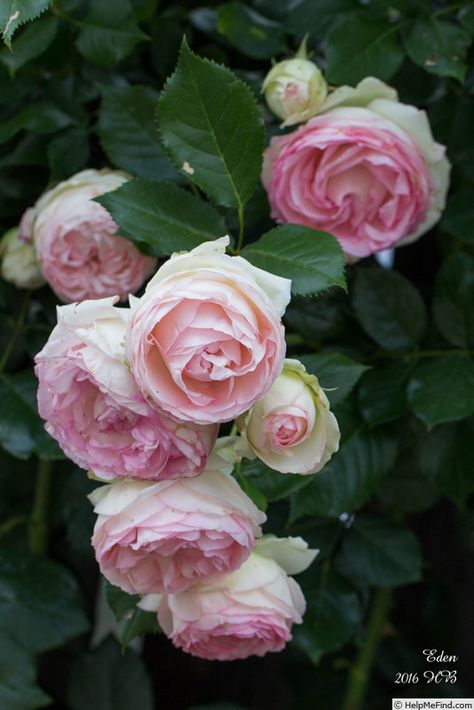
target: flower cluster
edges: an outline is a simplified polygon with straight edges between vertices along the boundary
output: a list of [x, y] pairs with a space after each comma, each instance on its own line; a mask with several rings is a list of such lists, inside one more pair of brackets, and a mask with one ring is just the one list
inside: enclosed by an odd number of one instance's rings
[[[239, 486], [231, 472], [241, 456], [258, 457], [279, 473], [309, 474], [319, 471], [338, 448], [340, 430], [316, 377], [308, 374], [300, 362], [285, 358], [284, 330], [281, 319], [290, 298], [290, 281], [257, 268], [241, 257], [227, 255], [228, 236], [171, 257], [151, 279], [141, 299], [131, 297], [130, 308], [115, 306], [119, 296], [81, 302], [58, 307], [58, 322], [43, 350], [36, 357], [39, 413], [46, 421], [46, 428], [72, 460], [105, 483], [90, 494], [97, 516], [92, 542], [101, 571], [108, 580], [125, 591], [143, 596], [142, 606], [156, 609], [161, 626], [177, 647], [204, 658], [226, 660], [281, 650], [290, 638], [292, 624], [300, 623], [306, 605], [300, 588], [291, 576], [305, 569], [316, 556], [301, 538], [279, 539], [261, 534], [266, 517]], [[217, 438], [220, 424], [234, 420], [240, 435]]]
[[303, 123], [297, 130], [273, 138], [265, 152], [262, 180], [267, 191], [273, 219], [281, 223], [297, 223], [328, 232], [338, 239], [350, 262], [383, 250], [415, 241], [438, 221], [444, 208], [449, 184], [450, 164], [445, 155], [445, 147], [434, 141], [426, 113], [414, 107], [401, 103], [395, 90], [374, 77], [364, 78], [356, 87], [342, 86], [327, 93], [326, 83], [317, 67], [303, 57], [282, 61], [271, 69], [263, 85], [268, 106], [288, 125]]

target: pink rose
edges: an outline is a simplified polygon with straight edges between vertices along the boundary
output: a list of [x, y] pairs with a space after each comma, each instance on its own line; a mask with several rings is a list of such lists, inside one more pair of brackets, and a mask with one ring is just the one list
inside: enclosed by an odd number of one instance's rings
[[331, 93], [319, 110], [320, 114], [292, 133], [273, 138], [265, 154], [262, 180], [268, 192], [273, 217], [279, 222], [301, 224], [334, 234], [349, 257], [363, 257], [387, 248], [412, 242], [433, 226], [438, 220], [444, 207], [449, 180], [449, 163], [445, 156], [445, 148], [434, 142], [425, 112], [398, 102], [396, 92], [378, 80], [368, 77], [355, 88], [343, 87]]
[[133, 477], [157, 480], [198, 475], [202, 471], [217, 434], [217, 427], [207, 427], [175, 422], [149, 406], [143, 398], [125, 362], [124, 341], [130, 309], [114, 308], [115, 297], [58, 307], [58, 323], [44, 348], [36, 357], [36, 374], [39, 380], [38, 399], [39, 413], [46, 421], [46, 430], [56, 439], [66, 455], [82, 468], [91, 469], [100, 477], [108, 480], [118, 477]]
[[255, 403], [249, 412], [239, 418], [237, 424], [242, 435], [242, 443], [247, 443], [252, 452], [273, 469], [281, 472], [306, 475], [320, 471], [338, 449], [340, 436], [337, 420], [329, 408], [329, 402], [316, 377], [307, 373], [301, 362], [293, 359], [286, 359], [282, 373], [262, 399]]
[[38, 200], [32, 211], [28, 209], [20, 224], [20, 234], [23, 239], [33, 238], [43, 275], [62, 302], [70, 302], [119, 294], [121, 301], [137, 290], [156, 266], [156, 260], [140, 253], [130, 241], [115, 234], [117, 227], [105, 208], [91, 199], [115, 189], [128, 180], [124, 174], [107, 170], [91, 170], [82, 171], [48, 191]]
[[165, 595], [161, 598], [145, 597], [140, 606], [149, 610], [158, 609], [158, 618], [161, 628], [177, 647], [195, 656], [210, 660], [229, 660], [244, 659], [251, 655], [263, 656], [268, 652], [277, 652], [282, 650], [291, 638], [291, 628], [294, 623], [301, 623], [305, 608], [305, 599], [299, 586], [287, 573], [295, 574], [307, 568], [315, 557], [317, 551], [307, 550], [307, 544], [300, 538], [279, 539], [269, 536], [257, 541], [255, 550], [238, 570], [210, 582], [206, 581], [183, 592]]
[[230, 475], [232, 464], [226, 464], [218, 454], [214, 452], [205, 470], [199, 477], [151, 484], [140, 481], [117, 481], [110, 485], [98, 488], [90, 496], [98, 516], [92, 540], [102, 574], [111, 582], [127, 592], [143, 594], [166, 591], [181, 591], [205, 578], [209, 579], [239, 567], [249, 555], [254, 545], [254, 537], [261, 534], [260, 526], [267, 518], [255, 506]]
[[224, 254], [230, 238], [226, 237], [200, 245], [189, 253], [173, 255], [160, 269], [148, 285], [145, 295], [138, 301], [134, 302], [128, 335], [128, 351], [131, 369], [146, 398], [178, 419], [209, 423], [228, 421], [243, 412], [267, 391], [282, 369], [285, 352], [284, 330], [280, 320], [290, 297], [290, 281], [258, 269], [241, 257], [232, 257]]

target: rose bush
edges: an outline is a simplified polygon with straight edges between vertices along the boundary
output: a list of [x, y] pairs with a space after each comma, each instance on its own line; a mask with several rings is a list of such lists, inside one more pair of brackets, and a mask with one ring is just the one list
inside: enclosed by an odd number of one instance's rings
[[454, 695], [474, 694], [470, 672], [471, 526], [474, 353], [472, 223], [472, 7], [470, 2], [321, 2], [317, 0], [248, 0], [197, 5], [188, 1], [120, 0], [112, 6], [105, 0], [39, 0], [0, 4], [0, 202], [0, 368], [0, 708], [7, 710], [66, 707], [76, 710], [113, 704], [142, 710], [228, 707], [271, 709], [377, 710], [399, 692], [394, 669], [418, 674], [420, 695], [438, 696], [442, 689], [425, 681], [421, 648], [444, 648], [457, 656]]

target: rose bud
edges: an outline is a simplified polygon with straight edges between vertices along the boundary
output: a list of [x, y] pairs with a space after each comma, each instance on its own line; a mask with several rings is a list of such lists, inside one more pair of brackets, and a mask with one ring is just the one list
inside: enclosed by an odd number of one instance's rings
[[262, 656], [269, 652], [280, 652], [291, 638], [291, 628], [294, 623], [301, 623], [306, 604], [301, 588], [288, 574], [295, 574], [308, 568], [318, 551], [309, 550], [305, 541], [300, 538], [277, 539], [264, 537], [256, 543], [255, 550], [238, 570], [211, 581], [207, 580], [181, 593], [168, 594], [161, 597], [145, 597], [139, 605], [149, 610], [158, 609], [158, 619], [160, 626], [176, 647], [195, 656], [210, 660], [230, 660], [243, 659], [253, 655]]
[[230, 238], [225, 237], [201, 245], [190, 252], [173, 255], [158, 271], [148, 285], [144, 297], [134, 300], [127, 341], [128, 355], [132, 372], [145, 397], [151, 402], [177, 419], [207, 423], [228, 421], [245, 411], [268, 390], [282, 369], [285, 352], [284, 332], [281, 317], [290, 298], [290, 281], [257, 268], [241, 257], [232, 257], [224, 254]]
[[58, 322], [44, 348], [36, 357], [36, 374], [39, 380], [38, 397], [39, 414], [46, 420], [45, 428], [57, 441], [67, 456], [84, 469], [92, 469], [97, 476], [108, 480], [118, 477], [132, 477], [156, 480], [199, 475], [203, 469], [217, 435], [217, 427], [177, 423], [148, 405], [144, 399], [125, 363], [124, 341], [130, 310], [125, 308], [116, 308], [112, 305], [117, 299], [113, 297], [58, 307]]
[[237, 424], [244, 440], [256, 456], [273, 469], [282, 473], [311, 474], [320, 471], [338, 449], [340, 436], [337, 420], [329, 409], [329, 402], [316, 377], [307, 373], [305, 367], [298, 360], [286, 359], [282, 373], [261, 400], [254, 404], [251, 410], [237, 420]]
[[445, 204], [449, 180], [450, 163], [445, 156], [445, 148], [433, 140], [429, 123], [425, 112], [399, 102], [396, 91], [377, 79], [370, 77], [360, 82], [356, 88], [341, 87], [328, 96], [317, 115], [292, 133], [273, 138], [265, 152], [262, 180], [269, 197], [272, 217], [279, 223], [296, 223], [333, 234], [339, 241], [348, 258], [352, 260], [415, 241], [438, 221]]
[[17, 288], [24, 289], [35, 289], [40, 287], [46, 283], [39, 267], [34, 248], [30, 243], [21, 240], [18, 228], [12, 228], [3, 237], [0, 243], [1, 271], [1, 276], [7, 281], [14, 284]]
[[274, 114], [283, 120], [283, 126], [288, 126], [306, 121], [317, 113], [327, 94], [327, 84], [321, 72], [313, 62], [305, 58], [296, 57], [278, 63], [269, 71], [264, 80], [262, 87], [267, 104]]
[[118, 171], [88, 169], [78, 173], [42, 195], [33, 208], [28, 209], [21, 224], [22, 236], [33, 241], [43, 275], [57, 296], [64, 302], [70, 302], [110, 296], [119, 294], [121, 300], [125, 300], [129, 294], [137, 291], [156, 266], [156, 260], [140, 253], [130, 241], [116, 234], [117, 226], [105, 209], [92, 199], [120, 186], [130, 178]]
[[118, 481], [95, 490], [90, 496], [98, 516], [92, 540], [102, 574], [112, 583], [127, 592], [144, 594], [168, 591], [183, 591], [192, 585], [238, 568], [249, 555], [255, 544], [255, 537], [261, 534], [260, 525], [267, 519], [240, 488], [230, 474], [233, 464], [227, 463], [215, 452], [211, 457], [204, 472], [199, 477], [151, 484], [139, 481]]

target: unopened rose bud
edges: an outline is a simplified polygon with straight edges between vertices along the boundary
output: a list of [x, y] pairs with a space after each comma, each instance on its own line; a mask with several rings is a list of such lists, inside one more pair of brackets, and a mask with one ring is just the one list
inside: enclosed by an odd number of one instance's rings
[[283, 126], [287, 126], [303, 122], [316, 115], [327, 94], [327, 84], [321, 72], [313, 62], [305, 58], [297, 57], [280, 62], [273, 67], [267, 75], [263, 83], [262, 89], [269, 107], [278, 117], [284, 120]]
[[3, 237], [0, 244], [1, 266], [1, 275], [7, 281], [22, 289], [35, 289], [40, 287], [46, 283], [46, 282], [40, 270], [33, 244], [20, 240], [18, 228], [13, 228], [6, 233]]
[[321, 470], [338, 448], [340, 435], [336, 419], [329, 408], [329, 402], [316, 377], [307, 373], [301, 362], [286, 358], [282, 374], [277, 379], [269, 391], [244, 415], [238, 418], [237, 425], [243, 437], [243, 442], [248, 444], [252, 452], [273, 469], [282, 473], [312, 474]]

